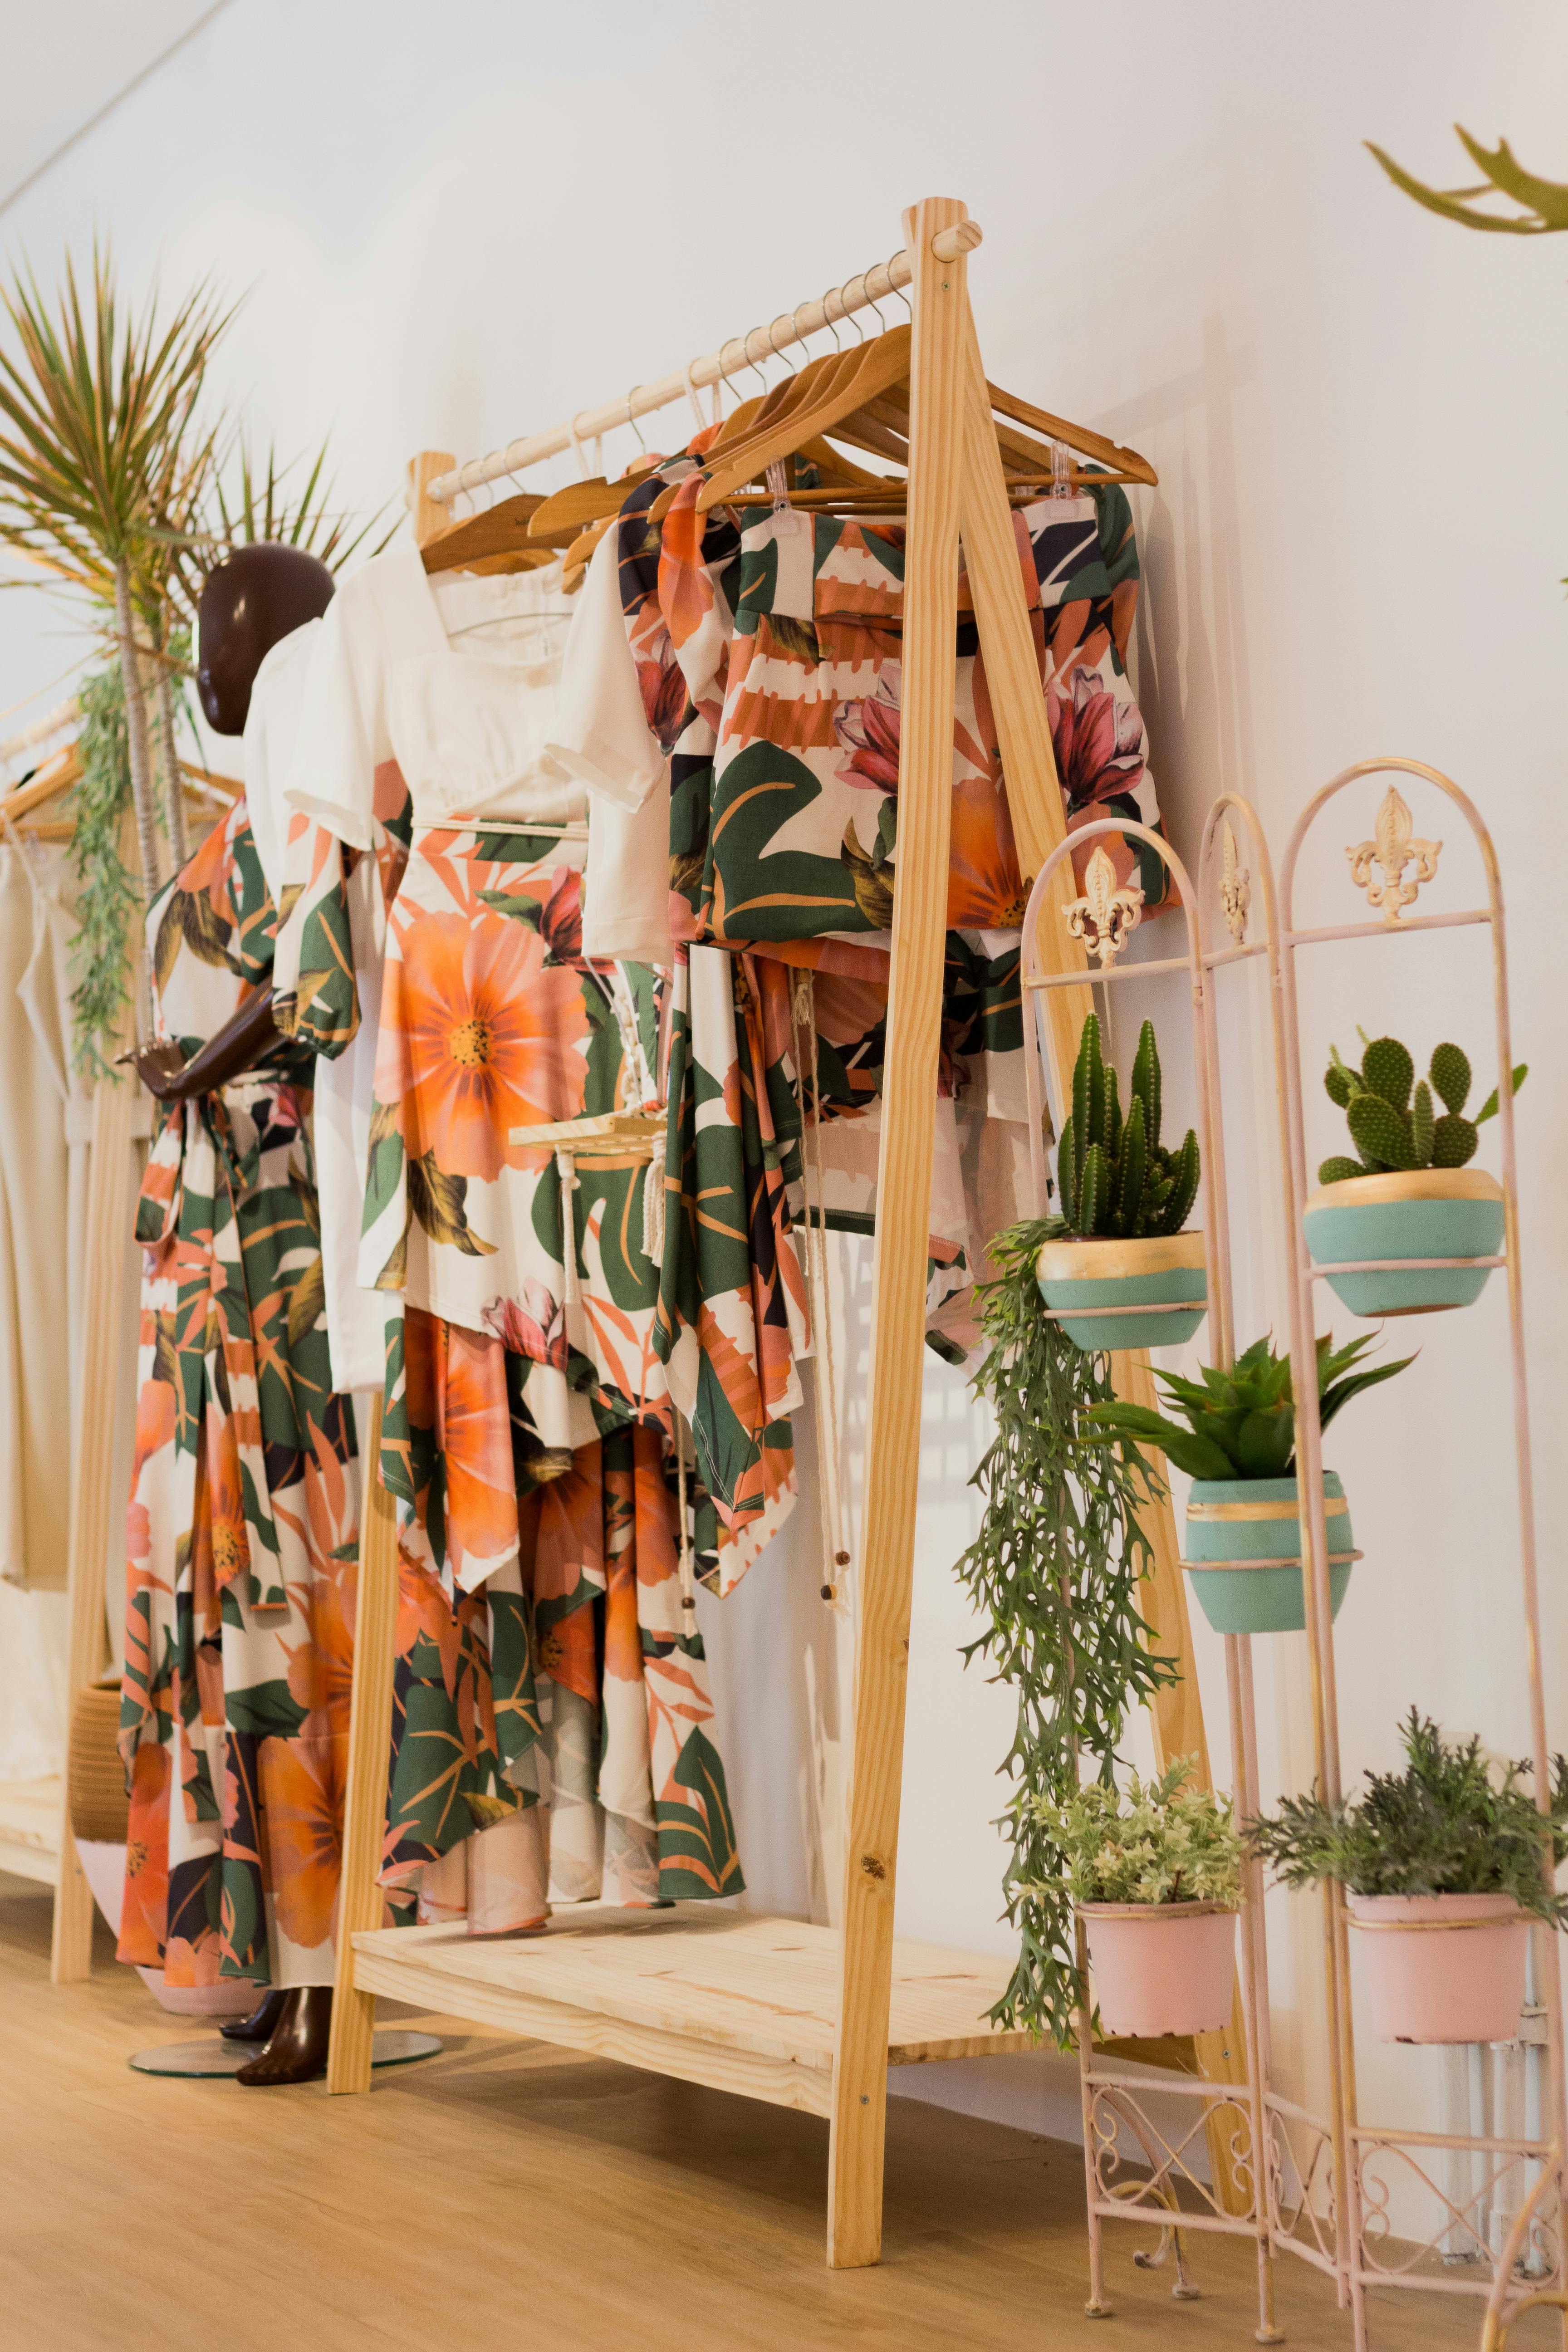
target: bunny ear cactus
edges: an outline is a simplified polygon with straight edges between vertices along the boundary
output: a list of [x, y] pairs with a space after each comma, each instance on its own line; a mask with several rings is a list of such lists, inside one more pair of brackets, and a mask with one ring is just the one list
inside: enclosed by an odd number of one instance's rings
[[[1466, 1165], [1478, 1149], [1479, 1125], [1497, 1113], [1499, 1097], [1495, 1089], [1473, 1120], [1462, 1116], [1473, 1079], [1469, 1062], [1461, 1049], [1449, 1042], [1437, 1045], [1431, 1056], [1427, 1078], [1415, 1082], [1413, 1057], [1399, 1040], [1385, 1036], [1366, 1042], [1360, 1069], [1351, 1067], [1333, 1046], [1323, 1083], [1330, 1097], [1344, 1111], [1360, 1159], [1334, 1155], [1321, 1164], [1318, 1181], [1325, 1185], [1393, 1170], [1452, 1169]], [[1511, 1074], [1515, 1093], [1528, 1073], [1522, 1063]]]
[[1181, 1233], [1195, 1202], [1201, 1171], [1196, 1134], [1189, 1129], [1179, 1150], [1171, 1152], [1160, 1144], [1163, 1084], [1153, 1024], [1144, 1021], [1133, 1066], [1129, 1104], [1123, 1118], [1116, 1071], [1103, 1061], [1098, 1016], [1092, 1013], [1085, 1018], [1074, 1075], [1072, 1108], [1058, 1141], [1058, 1171], [1061, 1214], [1067, 1232], [1083, 1238], [1143, 1238]]

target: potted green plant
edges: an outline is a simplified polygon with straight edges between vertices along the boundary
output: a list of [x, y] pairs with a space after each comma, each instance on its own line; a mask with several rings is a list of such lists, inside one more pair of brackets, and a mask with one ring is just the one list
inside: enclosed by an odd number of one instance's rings
[[1491, 2042], [1514, 2037], [1524, 1996], [1528, 1927], [1533, 1918], [1561, 1928], [1568, 1916], [1568, 1901], [1552, 1886], [1545, 1866], [1548, 1839], [1553, 1865], [1568, 1855], [1568, 1761], [1554, 1758], [1550, 1809], [1543, 1812], [1524, 1783], [1532, 1768], [1522, 1761], [1489, 1766], [1476, 1738], [1457, 1745], [1414, 1708], [1402, 1729], [1406, 1768], [1396, 1773], [1368, 1774], [1361, 1797], [1331, 1805], [1319, 1792], [1281, 1801], [1277, 1814], [1248, 1825], [1247, 1839], [1283, 1883], [1296, 1886], [1334, 1880], [1346, 1889], [1352, 1926], [1366, 1933], [1365, 1963], [1373, 2021], [1380, 2040], [1409, 2042]]
[[1194, 1785], [1194, 1759], [1179, 1758], [1147, 1785], [1133, 1772], [1125, 1801], [1116, 1786], [1100, 1781], [1079, 1790], [1065, 1805], [1037, 1800], [1038, 1820], [1068, 1860], [1069, 1890], [1086, 1930], [1100, 2027], [1104, 2033], [1143, 2037], [1215, 2031], [1228, 2021], [1232, 2000], [1235, 1917], [1240, 1903], [1241, 1839], [1234, 1822], [1232, 1801]]
[[[1062, 1128], [1058, 1154], [1058, 1213], [1036, 1263], [1041, 1296], [1074, 1344], [1085, 1351], [1174, 1345], [1193, 1336], [1207, 1309], [1204, 1234], [1182, 1230], [1195, 1201], [1201, 1168], [1196, 1137], [1191, 1129], [1175, 1152], [1160, 1145], [1163, 1080], [1152, 1024], [1143, 1023], [1124, 1118], [1116, 1072], [1102, 1058], [1098, 1016], [1091, 1013], [1084, 1021], [1074, 1075], [1072, 1108]], [[1146, 1307], [1146, 1313], [1103, 1311]], [[1071, 1308], [1095, 1310], [1074, 1318]]]
[[[1165, 1372], [1157, 1375], [1185, 1425], [1150, 1408], [1119, 1402], [1097, 1404], [1083, 1415], [1085, 1422], [1123, 1438], [1152, 1443], [1192, 1478], [1185, 1527], [1185, 1564], [1208, 1623], [1223, 1634], [1303, 1630], [1305, 1619], [1298, 1483], [1295, 1468], [1295, 1414], [1289, 1356], [1279, 1357], [1267, 1335], [1250, 1347], [1228, 1370], [1206, 1367], [1196, 1382]], [[1414, 1359], [1355, 1370], [1370, 1335], [1334, 1351], [1331, 1334], [1318, 1338], [1316, 1354], [1321, 1425], [1326, 1428], [1353, 1395], [1394, 1375]], [[1337, 1615], [1348, 1584], [1354, 1547], [1348, 1506], [1337, 1474], [1322, 1473], [1332, 1612]]]
[[[1472, 1121], [1462, 1114], [1471, 1087], [1471, 1066], [1460, 1047], [1446, 1042], [1433, 1049], [1427, 1077], [1416, 1082], [1413, 1056], [1399, 1040], [1386, 1036], [1364, 1042], [1361, 1067], [1352, 1068], [1332, 1046], [1324, 1088], [1344, 1112], [1359, 1157], [1335, 1156], [1323, 1161], [1303, 1222], [1310, 1254], [1321, 1265], [1390, 1259], [1471, 1259], [1497, 1255], [1504, 1236], [1504, 1196], [1492, 1175], [1468, 1167], [1478, 1147], [1479, 1125], [1497, 1114], [1496, 1088]], [[1420, 1313], [1470, 1304], [1481, 1294], [1489, 1268], [1467, 1265], [1416, 1265], [1329, 1276], [1330, 1286], [1352, 1312], [1364, 1317]], [[1512, 1074], [1515, 1091], [1527, 1073], [1522, 1064]]]

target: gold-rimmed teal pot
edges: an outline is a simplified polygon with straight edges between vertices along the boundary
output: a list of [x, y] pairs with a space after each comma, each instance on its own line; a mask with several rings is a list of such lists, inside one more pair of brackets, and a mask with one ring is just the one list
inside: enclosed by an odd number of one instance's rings
[[1065, 1237], [1046, 1242], [1038, 1252], [1037, 1273], [1041, 1296], [1073, 1344], [1084, 1351], [1181, 1345], [1198, 1329], [1207, 1307], [1206, 1270], [1203, 1232], [1191, 1231], [1173, 1235], [1128, 1239]]
[[[1220, 1633], [1247, 1634], [1304, 1630], [1306, 1620], [1298, 1483], [1290, 1477], [1192, 1482], [1187, 1505], [1184, 1560], [1195, 1595], [1210, 1625]], [[1353, 1541], [1348, 1506], [1338, 1474], [1324, 1470], [1323, 1486], [1331, 1612], [1336, 1617], [1344, 1597], [1352, 1564]]]
[[[1447, 1258], [1462, 1260], [1496, 1255], [1501, 1249], [1505, 1225], [1504, 1197], [1497, 1180], [1482, 1169], [1466, 1168], [1383, 1171], [1321, 1186], [1310, 1195], [1305, 1210], [1304, 1231], [1310, 1256], [1320, 1265], [1381, 1260]], [[1326, 1276], [1336, 1296], [1358, 1317], [1377, 1318], [1428, 1312], [1473, 1304], [1487, 1283], [1489, 1267], [1462, 1265], [1392, 1268]]]

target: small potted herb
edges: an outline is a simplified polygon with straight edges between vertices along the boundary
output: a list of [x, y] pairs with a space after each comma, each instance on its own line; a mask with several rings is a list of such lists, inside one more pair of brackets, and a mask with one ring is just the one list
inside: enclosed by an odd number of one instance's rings
[[1523, 1761], [1489, 1766], [1476, 1738], [1456, 1745], [1413, 1708], [1403, 1730], [1406, 1764], [1402, 1773], [1367, 1774], [1365, 1792], [1332, 1806], [1319, 1794], [1282, 1801], [1275, 1816], [1248, 1825], [1248, 1840], [1283, 1883], [1296, 1886], [1334, 1880], [1346, 1888], [1352, 1926], [1367, 1934], [1364, 1955], [1373, 2027], [1383, 2041], [1425, 2043], [1492, 2042], [1514, 2038], [1524, 1996], [1528, 1927], [1532, 1917], [1561, 1928], [1568, 1916], [1568, 1902], [1549, 1884], [1544, 1866], [1548, 1836], [1553, 1864], [1568, 1855], [1568, 1761], [1554, 1758], [1550, 1813], [1543, 1814], [1523, 1782], [1532, 1769]]
[[[1162, 1074], [1152, 1024], [1143, 1023], [1123, 1118], [1116, 1071], [1102, 1060], [1098, 1016], [1091, 1013], [1084, 1022], [1074, 1075], [1072, 1108], [1063, 1126], [1058, 1150], [1058, 1219], [1037, 1257], [1040, 1294], [1073, 1343], [1085, 1351], [1174, 1345], [1193, 1336], [1207, 1309], [1204, 1234], [1183, 1230], [1196, 1196], [1201, 1168], [1196, 1136], [1191, 1129], [1175, 1152], [1161, 1146]], [[1098, 1311], [1074, 1318], [1069, 1309], [1122, 1309], [1146, 1307], [1146, 1314]]]
[[[1184, 1564], [1209, 1624], [1224, 1634], [1303, 1630], [1305, 1615], [1291, 1372], [1289, 1356], [1278, 1357], [1267, 1335], [1247, 1349], [1227, 1372], [1206, 1367], [1198, 1383], [1163, 1371], [1157, 1375], [1186, 1426], [1147, 1407], [1116, 1402], [1089, 1408], [1082, 1420], [1118, 1435], [1155, 1444], [1193, 1480], [1187, 1503]], [[1316, 1342], [1320, 1420], [1325, 1430], [1353, 1395], [1394, 1375], [1414, 1359], [1353, 1370], [1371, 1336], [1334, 1351], [1331, 1333]], [[1337, 1474], [1323, 1471], [1331, 1606], [1337, 1616], [1347, 1586], [1354, 1550], [1348, 1506]]]
[[1186, 1784], [1193, 1777], [1194, 1759], [1180, 1758], [1147, 1785], [1133, 1773], [1125, 1802], [1116, 1786], [1097, 1782], [1081, 1789], [1065, 1805], [1037, 1800], [1038, 1820], [1068, 1859], [1069, 1889], [1086, 1930], [1100, 2030], [1113, 2035], [1191, 2034], [1224, 2027], [1231, 2011], [1235, 1917], [1240, 1903], [1241, 1840], [1234, 1822], [1231, 1800]]
[[[1333, 1156], [1319, 1167], [1319, 1186], [1305, 1208], [1305, 1230], [1310, 1254], [1321, 1265], [1385, 1259], [1467, 1259], [1497, 1255], [1505, 1234], [1503, 1195], [1495, 1178], [1468, 1165], [1478, 1147], [1479, 1127], [1499, 1110], [1496, 1088], [1472, 1121], [1462, 1115], [1471, 1087], [1471, 1066], [1459, 1046], [1445, 1042], [1433, 1049], [1427, 1077], [1416, 1082], [1413, 1056], [1392, 1036], [1364, 1041], [1361, 1067], [1352, 1068], [1333, 1046], [1323, 1083], [1331, 1099], [1343, 1109], [1359, 1157]], [[1490, 1270], [1482, 1265], [1417, 1265], [1328, 1276], [1334, 1292], [1354, 1313], [1366, 1317], [1419, 1313], [1470, 1304], [1479, 1296]], [[1527, 1073], [1522, 1064], [1512, 1074], [1515, 1092]]]

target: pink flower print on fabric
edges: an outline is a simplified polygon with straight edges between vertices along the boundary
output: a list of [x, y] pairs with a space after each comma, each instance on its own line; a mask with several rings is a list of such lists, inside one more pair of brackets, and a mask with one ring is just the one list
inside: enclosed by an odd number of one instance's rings
[[1072, 670], [1066, 692], [1052, 692], [1050, 718], [1061, 785], [1070, 809], [1137, 792], [1145, 770], [1146, 734], [1137, 704], [1119, 698], [1106, 688], [1099, 671], [1081, 665]]
[[846, 704], [834, 714], [834, 729], [839, 740], [851, 755], [837, 770], [841, 782], [858, 789], [876, 789], [895, 797], [898, 790], [901, 712], [901, 664], [892, 661], [882, 665], [876, 695]]
[[520, 1298], [497, 1298], [482, 1309], [484, 1325], [511, 1352], [564, 1371], [567, 1361], [567, 1339], [563, 1309], [543, 1284], [526, 1276]]

